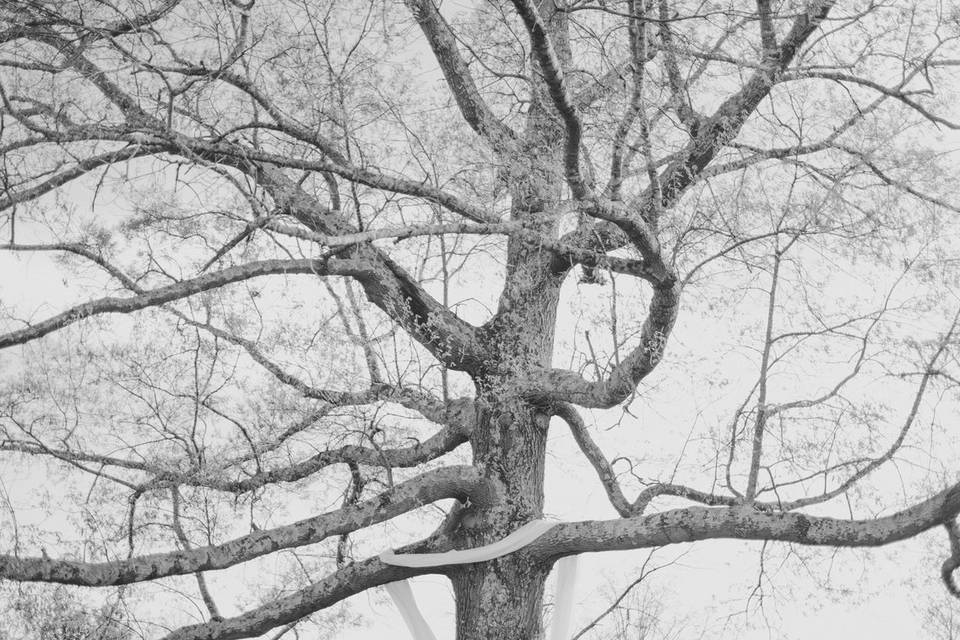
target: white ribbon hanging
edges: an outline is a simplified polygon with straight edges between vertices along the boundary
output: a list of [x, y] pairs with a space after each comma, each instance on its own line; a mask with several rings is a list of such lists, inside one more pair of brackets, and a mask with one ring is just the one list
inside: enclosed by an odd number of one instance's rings
[[[522, 549], [559, 523], [540, 519], [529, 522], [499, 541], [477, 548], [439, 553], [415, 554], [397, 554], [390, 550], [385, 551], [378, 557], [386, 564], [415, 568], [474, 563], [491, 560]], [[568, 640], [578, 562], [578, 556], [567, 556], [557, 562], [558, 574], [554, 603], [554, 613], [549, 640]], [[415, 640], [437, 640], [420, 611], [408, 582], [405, 580], [384, 585], [396, 605]]]
[[437, 640], [418, 607], [408, 580], [385, 584], [385, 588], [399, 610], [404, 621], [416, 640]]
[[579, 555], [562, 557], [557, 563], [558, 576], [555, 591], [553, 619], [551, 625], [550, 640], [569, 640], [570, 636], [569, 630], [574, 600], [574, 590], [579, 562]]

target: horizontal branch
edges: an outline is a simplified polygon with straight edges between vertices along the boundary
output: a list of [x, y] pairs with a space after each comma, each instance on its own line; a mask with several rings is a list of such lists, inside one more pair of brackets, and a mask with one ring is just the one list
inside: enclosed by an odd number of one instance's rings
[[578, 553], [645, 548], [710, 539], [770, 540], [817, 546], [846, 547], [879, 546], [910, 538], [952, 519], [960, 510], [960, 483], [946, 489], [926, 500], [892, 515], [871, 519], [855, 520], [816, 516], [793, 512], [779, 513], [760, 511], [748, 506], [728, 508], [694, 507], [670, 510], [648, 516], [604, 521], [586, 521], [560, 524], [529, 546], [529, 552], [534, 558], [545, 559]]
[[165, 636], [162, 640], [229, 640], [258, 637], [282, 625], [293, 623], [312, 613], [331, 606], [349, 597], [384, 584], [401, 580], [417, 575], [438, 572], [433, 568], [412, 568], [389, 565], [376, 558], [353, 563], [293, 594], [275, 599], [257, 608], [234, 617], [183, 627]]
[[348, 533], [391, 518], [444, 498], [469, 498], [476, 503], [483, 504], [490, 500], [494, 490], [479, 470], [469, 466], [450, 466], [427, 472], [400, 484], [370, 500], [274, 529], [256, 531], [224, 543], [198, 548], [145, 555], [111, 562], [92, 563], [36, 557], [0, 556], [0, 578], [26, 582], [48, 582], [86, 586], [103, 586], [127, 584], [200, 571], [223, 569], [279, 550], [298, 547], [319, 542], [330, 536]]
[[201, 292], [257, 277], [279, 274], [328, 274], [327, 257], [320, 259], [271, 260], [254, 262], [199, 276], [147, 291], [142, 294], [128, 297], [106, 297], [80, 304], [43, 321], [29, 325], [25, 328], [0, 335], [0, 349], [34, 340], [88, 317], [112, 313], [127, 313], [161, 305], [176, 300], [185, 298]]
[[360, 464], [384, 468], [412, 467], [437, 458], [451, 451], [468, 440], [468, 435], [455, 428], [445, 427], [432, 436], [423, 441], [407, 447], [377, 449], [353, 445], [348, 445], [320, 452], [303, 461], [279, 468], [262, 471], [241, 480], [224, 480], [204, 477], [198, 478], [181, 478], [167, 473], [168, 478], [161, 477], [157, 480], [169, 480], [179, 483], [205, 487], [232, 493], [245, 493], [271, 484], [295, 482], [303, 479], [326, 467], [336, 464]]

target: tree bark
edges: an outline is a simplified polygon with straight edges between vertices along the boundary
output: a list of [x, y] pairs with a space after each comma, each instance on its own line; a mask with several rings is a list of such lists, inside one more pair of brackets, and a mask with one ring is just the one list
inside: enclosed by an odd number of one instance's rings
[[[523, 524], [543, 516], [543, 492], [546, 440], [550, 417], [548, 409], [531, 403], [518, 396], [519, 381], [530, 368], [551, 365], [558, 300], [563, 276], [550, 270], [550, 256], [519, 242], [510, 242], [505, 286], [496, 316], [480, 331], [485, 349], [496, 356], [490, 369], [477, 378], [476, 426], [470, 438], [474, 463], [486, 477], [502, 488], [498, 502], [465, 509], [454, 533], [458, 540], [458, 548], [472, 548], [500, 540]], [[520, 551], [492, 561], [464, 566], [450, 574], [456, 599], [456, 640], [530, 640], [540, 637], [543, 588], [552, 563], [534, 559]], [[514, 216], [521, 217], [532, 213], [515, 209]]]
[[[542, 411], [517, 399], [503, 398], [480, 402], [478, 428], [472, 441], [475, 464], [480, 465], [486, 475], [497, 481], [504, 488], [500, 500], [488, 506], [466, 509], [456, 532], [462, 548], [470, 548], [494, 542], [509, 534], [520, 525], [542, 516], [545, 449], [549, 417]], [[534, 561], [521, 551], [492, 561], [466, 565], [451, 574], [456, 601], [457, 625], [457, 640], [505, 639], [526, 640], [538, 637], [540, 632], [542, 599], [545, 580], [550, 568], [548, 563]]]

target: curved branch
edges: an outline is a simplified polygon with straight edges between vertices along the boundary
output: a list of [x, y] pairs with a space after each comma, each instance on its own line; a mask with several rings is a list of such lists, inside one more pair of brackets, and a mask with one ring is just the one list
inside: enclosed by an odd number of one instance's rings
[[256, 531], [224, 543], [199, 548], [146, 555], [112, 562], [91, 563], [35, 557], [0, 555], [0, 578], [26, 582], [50, 582], [86, 586], [103, 586], [127, 584], [171, 576], [225, 568], [280, 550], [317, 543], [330, 536], [351, 532], [378, 522], [382, 522], [440, 499], [469, 497], [473, 502], [486, 503], [495, 491], [480, 471], [471, 466], [451, 466], [428, 472], [400, 484], [372, 499], [331, 512], [272, 529]]
[[947, 532], [950, 545], [951, 554], [944, 562], [941, 569], [941, 577], [949, 593], [960, 600], [960, 592], [954, 579], [953, 574], [956, 569], [960, 567], [960, 528], [957, 523], [955, 518], [951, 518], [943, 524]]
[[[630, 508], [631, 515], [641, 515], [653, 499], [659, 496], [669, 496], [678, 497], [709, 506], [736, 506], [741, 504], [741, 499], [731, 496], [725, 496], [709, 493], [688, 487], [671, 483], [656, 483], [642, 490]], [[773, 505], [758, 503], [754, 503], [754, 507], [761, 510], [771, 510]]]
[[541, 370], [532, 374], [523, 386], [522, 391], [526, 396], [536, 400], [550, 402], [569, 401], [584, 407], [610, 408], [627, 399], [636, 388], [637, 384], [656, 368], [663, 356], [666, 344], [676, 318], [679, 304], [680, 287], [674, 280], [655, 288], [641, 332], [639, 344], [611, 372], [607, 378], [593, 382], [588, 381], [578, 374], [568, 370], [558, 369]]
[[413, 568], [388, 565], [374, 557], [363, 561], [352, 563], [308, 587], [235, 617], [183, 627], [165, 636], [162, 640], [227, 640], [256, 637], [282, 625], [292, 623], [314, 612], [330, 606], [351, 596], [381, 585], [419, 575], [439, 572], [434, 568]]

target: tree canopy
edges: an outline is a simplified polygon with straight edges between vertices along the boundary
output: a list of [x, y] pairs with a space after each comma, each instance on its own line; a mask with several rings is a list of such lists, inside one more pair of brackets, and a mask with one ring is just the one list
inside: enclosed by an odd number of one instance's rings
[[[940, 580], [957, 596], [953, 572], [960, 564], [960, 477], [951, 429], [960, 385], [956, 170], [960, 6], [902, 1], [489, 0], [485, 2], [285, 0], [0, 0], [0, 458], [0, 580], [100, 588], [96, 606], [57, 587], [69, 624], [121, 637], [184, 639], [276, 637], [311, 626], [318, 635], [352, 623], [348, 597], [427, 572], [450, 579], [457, 639], [534, 639], [542, 632], [545, 582], [559, 558], [588, 552], [659, 548], [715, 538], [831, 548], [882, 546], [943, 528]], [[607, 503], [596, 520], [563, 503], [563, 521], [515, 553], [479, 563], [413, 568], [384, 563], [379, 551], [438, 552], [489, 545], [544, 515], [551, 465], [582, 464], [592, 472], [571, 482], [596, 487]], [[571, 435], [577, 463], [557, 462], [549, 451]], [[19, 611], [50, 611], [26, 597]], [[159, 599], [180, 603], [165, 614], [154, 610]]]

